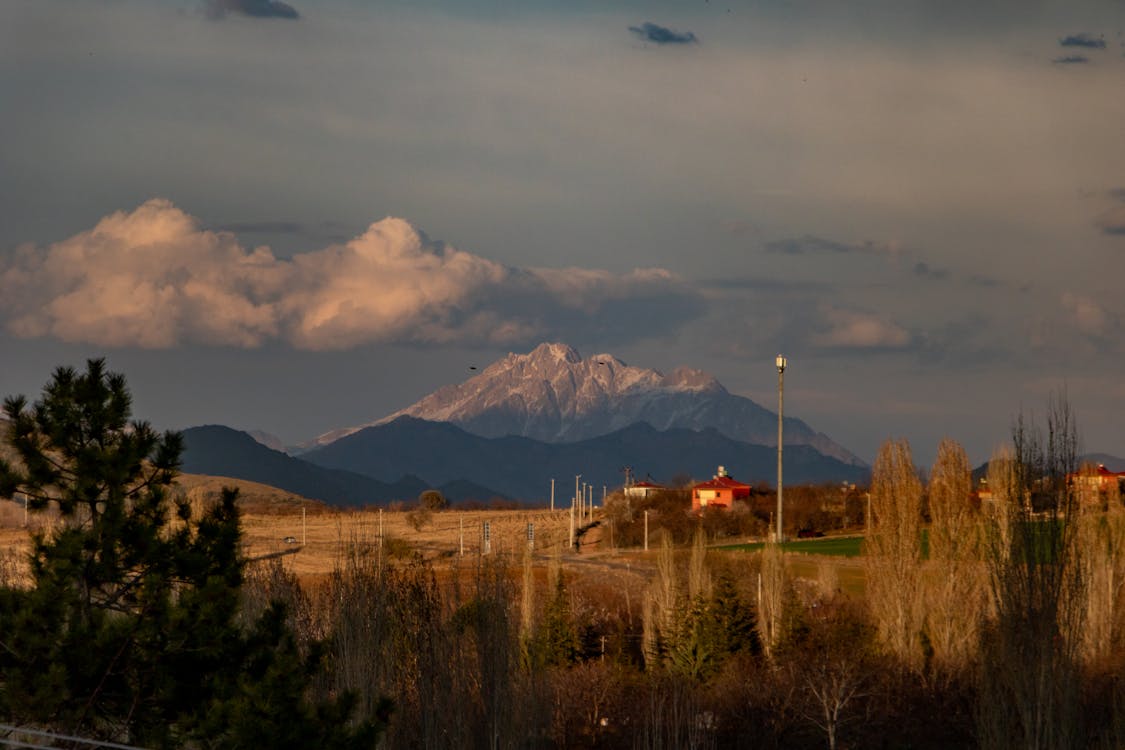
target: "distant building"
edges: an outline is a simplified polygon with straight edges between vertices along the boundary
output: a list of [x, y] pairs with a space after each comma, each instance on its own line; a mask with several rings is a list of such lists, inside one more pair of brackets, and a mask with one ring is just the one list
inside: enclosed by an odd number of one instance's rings
[[1125, 472], [1119, 473], [1108, 470], [1103, 464], [1092, 465], [1088, 464], [1080, 468], [1078, 472], [1067, 476], [1068, 484], [1076, 491], [1080, 507], [1097, 509], [1104, 508], [1106, 502], [1119, 503], [1122, 489], [1125, 488]]
[[646, 498], [655, 493], [663, 491], [667, 488], [653, 482], [641, 481], [624, 488], [624, 493], [625, 497], [642, 499]]
[[1103, 492], [1115, 488], [1119, 488], [1125, 481], [1125, 472], [1114, 472], [1107, 469], [1104, 465], [1099, 463], [1096, 467], [1086, 466], [1081, 469], [1075, 474], [1068, 475], [1068, 481], [1081, 488], [1097, 490]]
[[751, 486], [733, 479], [726, 471], [724, 466], [719, 466], [717, 472], [712, 479], [692, 486], [692, 511], [699, 511], [707, 507], [716, 506], [730, 508], [735, 499], [748, 499], [751, 494]]

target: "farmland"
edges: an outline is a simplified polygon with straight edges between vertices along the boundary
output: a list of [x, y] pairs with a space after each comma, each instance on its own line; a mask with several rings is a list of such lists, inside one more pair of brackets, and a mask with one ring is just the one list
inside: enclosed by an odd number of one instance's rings
[[[346, 557], [357, 552], [406, 561], [419, 557], [439, 569], [453, 568], [482, 555], [484, 524], [489, 525], [491, 558], [508, 561], [514, 572], [521, 565], [528, 548], [528, 525], [533, 525], [532, 566], [540, 571], [554, 560], [584, 584], [612, 578], [619, 589], [631, 589], [639, 601], [641, 590], [656, 573], [656, 560], [662, 532], [654, 528], [647, 553], [642, 546], [614, 547], [609, 530], [598, 526], [587, 531], [577, 554], [569, 545], [570, 510], [451, 510], [431, 513], [421, 519], [414, 510], [340, 510], [257, 483], [218, 477], [182, 475], [177, 485], [198, 510], [217, 498], [223, 486], [238, 487], [242, 512], [244, 553], [249, 560], [281, 559], [284, 568], [306, 583], [314, 584], [341, 567]], [[789, 575], [810, 581], [837, 580], [843, 590], [860, 594], [863, 589], [863, 569], [858, 560], [861, 538], [852, 536], [787, 542], [784, 547]], [[0, 542], [10, 569], [21, 569], [28, 538], [22, 507], [10, 501], [0, 501]], [[712, 546], [716, 558], [744, 570], [755, 567], [762, 541]], [[48, 528], [52, 521], [50, 513], [30, 515], [30, 530]]]

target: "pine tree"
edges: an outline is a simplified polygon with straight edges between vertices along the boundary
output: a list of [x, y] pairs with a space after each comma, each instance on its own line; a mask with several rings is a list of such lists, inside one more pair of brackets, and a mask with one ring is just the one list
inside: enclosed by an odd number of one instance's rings
[[7, 723], [44, 727], [70, 734], [167, 748], [191, 742], [210, 747], [234, 746], [251, 736], [263, 745], [284, 745], [289, 737], [318, 737], [335, 747], [371, 747], [379, 727], [369, 722], [345, 730], [350, 698], [313, 706], [306, 699], [316, 656], [297, 658], [277, 608], [271, 608], [247, 634], [236, 624], [244, 565], [236, 491], [226, 490], [220, 501], [197, 518], [186, 499], [171, 497], [183, 443], [178, 433], [159, 434], [144, 422], [130, 421], [131, 398], [123, 375], [106, 372], [104, 360], [90, 360], [84, 373], [60, 367], [33, 406], [23, 396], [6, 398], [7, 436], [17, 460], [0, 462], [0, 498], [24, 493], [30, 509], [57, 514], [57, 523], [32, 537], [28, 586], [0, 589], [0, 714]]
[[535, 662], [545, 666], [569, 666], [577, 661], [581, 651], [581, 641], [571, 613], [570, 598], [560, 571], [552, 568], [551, 575], [553, 582], [551, 595], [545, 604], [537, 640]]

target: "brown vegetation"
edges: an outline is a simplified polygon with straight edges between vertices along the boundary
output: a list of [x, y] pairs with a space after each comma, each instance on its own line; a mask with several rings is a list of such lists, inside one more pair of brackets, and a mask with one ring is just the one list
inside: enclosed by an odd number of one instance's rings
[[923, 655], [920, 642], [922, 613], [919, 597], [920, 591], [922, 487], [913, 464], [909, 444], [904, 440], [886, 442], [880, 450], [873, 468], [871, 495], [872, 518], [865, 544], [865, 559], [867, 570], [867, 598], [881, 642], [887, 650], [909, 668], [919, 669]]
[[[338, 511], [259, 488], [243, 487], [246, 554], [255, 559], [245, 587], [244, 617], [249, 621], [281, 599], [304, 650], [326, 643], [333, 668], [314, 690], [324, 697], [352, 691], [358, 698], [357, 718], [389, 716], [386, 748], [741, 747], [1119, 747], [1125, 739], [1125, 658], [1125, 507], [1113, 492], [1081, 503], [1066, 479], [1073, 458], [1074, 428], [1066, 412], [1052, 415], [1044, 438], [1030, 425], [1018, 424], [1012, 447], [995, 458], [989, 476], [990, 499], [975, 503], [965, 454], [955, 442], [943, 441], [924, 487], [905, 441], [889, 442], [879, 454], [871, 490], [871, 528], [862, 562], [795, 558], [772, 543], [756, 554], [715, 552], [707, 542], [766, 531], [769, 505], [756, 499], [731, 511], [691, 516], [681, 495], [668, 493], [639, 501], [613, 497], [583, 536], [579, 553], [569, 546], [569, 514], [564, 511]], [[830, 529], [863, 519], [863, 488], [823, 487], [794, 492], [792, 523]], [[193, 500], [205, 505], [225, 480], [190, 478], [180, 486]], [[862, 595], [841, 592], [841, 578], [860, 567], [867, 575]], [[0, 580], [19, 578], [17, 557], [0, 558]], [[0, 515], [6, 526], [22, 526], [22, 508], [10, 504]], [[0, 529], [9, 548], [24, 529]], [[645, 510], [652, 552], [643, 552]], [[491, 552], [484, 553], [483, 526], [491, 531]], [[923, 554], [923, 530], [928, 516], [928, 554]]]

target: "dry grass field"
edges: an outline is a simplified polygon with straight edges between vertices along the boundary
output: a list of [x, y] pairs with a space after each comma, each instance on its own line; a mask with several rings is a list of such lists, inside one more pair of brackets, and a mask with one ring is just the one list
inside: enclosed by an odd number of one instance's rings
[[[420, 517], [417, 512], [370, 509], [336, 509], [266, 485], [220, 477], [181, 475], [177, 486], [199, 509], [217, 498], [225, 486], [239, 488], [246, 555], [253, 560], [281, 556], [286, 567], [306, 582], [314, 582], [335, 570], [350, 552], [367, 551], [404, 559], [418, 555], [442, 568], [470, 562], [482, 553], [484, 524], [490, 527], [491, 555], [509, 559], [519, 567], [528, 547], [528, 524], [534, 525], [534, 564], [537, 569], [553, 558], [584, 580], [583, 586], [602, 585], [620, 590], [638, 590], [655, 574], [656, 541], [650, 552], [612, 549], [610, 535], [601, 528], [593, 528], [584, 536], [579, 554], [569, 547], [569, 510], [509, 510], [439, 511]], [[28, 540], [22, 505], [0, 500], [0, 577], [18, 575]], [[826, 565], [833, 568], [844, 590], [862, 592], [862, 574], [858, 561], [816, 556], [787, 556], [791, 575], [812, 580], [824, 578]], [[54, 522], [50, 514], [30, 514], [31, 531]], [[733, 562], [749, 552], [726, 552]]]
[[[437, 561], [459, 557], [474, 557], [482, 553], [484, 524], [489, 524], [491, 554], [500, 555], [518, 553], [521, 558], [528, 546], [528, 524], [533, 524], [535, 557], [560, 555], [581, 561], [604, 552], [601, 530], [593, 528], [583, 539], [582, 554], [576, 556], [569, 548], [569, 511], [438, 511], [423, 515], [409, 511], [336, 509], [262, 484], [219, 477], [181, 475], [177, 486], [199, 509], [217, 498], [225, 486], [239, 488], [247, 557], [254, 558], [284, 555], [286, 566], [302, 577], [330, 574], [350, 549], [382, 549], [387, 555], [405, 557], [416, 553], [427, 559]], [[28, 531], [48, 527], [54, 520], [50, 513], [33, 513], [28, 516], [29, 528], [24, 526], [24, 508], [18, 503], [0, 500], [0, 556], [17, 561], [27, 549]]]
[[492, 554], [523, 553], [527, 546], [527, 524], [534, 524], [534, 551], [544, 555], [567, 552], [569, 515], [544, 511], [449, 511], [432, 513], [424, 523], [411, 523], [417, 516], [408, 511], [325, 511], [286, 515], [249, 511], [244, 514], [244, 531], [248, 554], [251, 558], [287, 552], [287, 564], [299, 575], [329, 573], [350, 549], [378, 549], [381, 545], [385, 553], [394, 556], [406, 556], [416, 553], [427, 559], [438, 560], [460, 556], [476, 556], [483, 551], [483, 527], [489, 523]]

